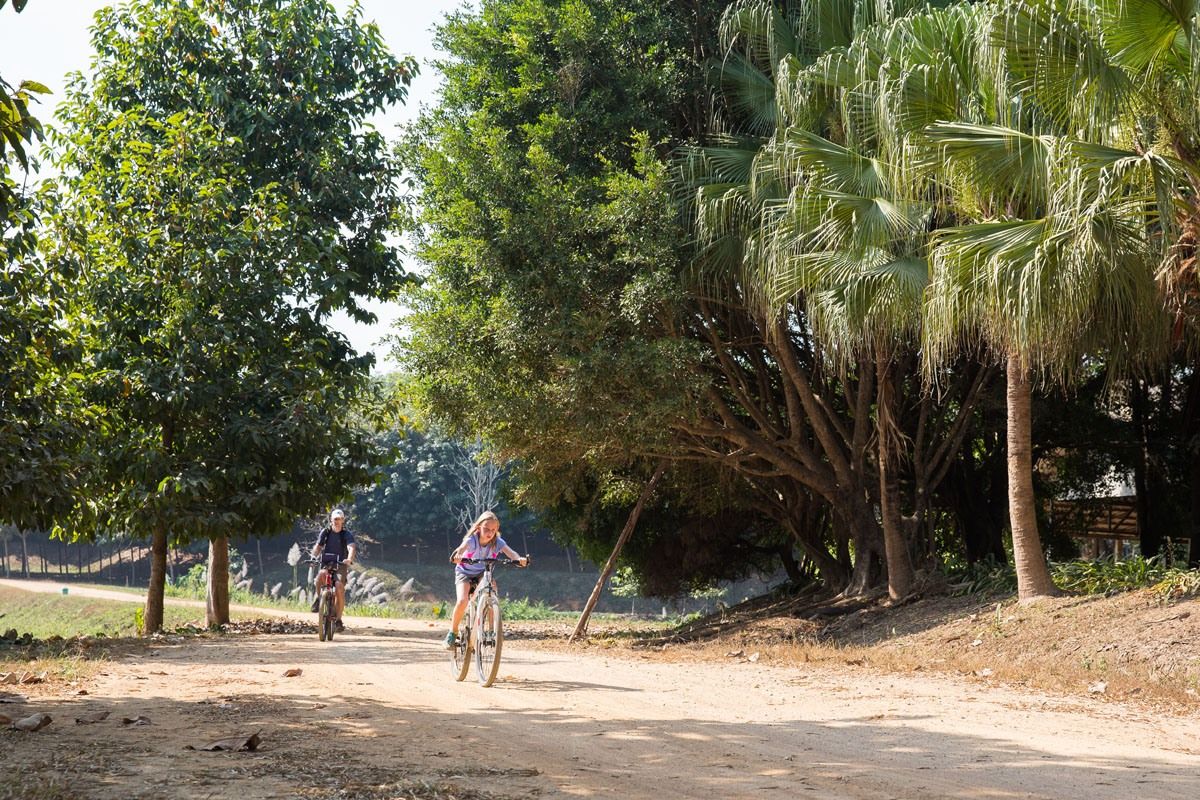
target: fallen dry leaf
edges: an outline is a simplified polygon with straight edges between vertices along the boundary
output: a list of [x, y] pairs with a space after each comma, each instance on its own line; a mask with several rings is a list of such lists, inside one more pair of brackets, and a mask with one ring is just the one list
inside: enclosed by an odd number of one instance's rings
[[98, 711], [75, 718], [75, 722], [77, 725], [97, 723], [104, 720], [110, 715], [110, 711]]
[[747, 660], [752, 663], [756, 663], [760, 657], [760, 652], [754, 652], [747, 657]]
[[150, 719], [142, 714], [135, 717], [126, 717], [122, 718], [122, 724], [129, 726], [134, 725], [147, 725], [152, 724]]
[[45, 727], [51, 723], [52, 719], [49, 714], [39, 713], [16, 721], [12, 723], [11, 727], [18, 730], [29, 732], [35, 732]]
[[19, 681], [22, 684], [36, 684], [45, 682], [47, 675], [48, 674], [44, 671], [38, 674], [30, 673], [23, 674]]
[[299, 677], [302, 673], [302, 668], [290, 668], [284, 672], [284, 677]]
[[184, 749], [206, 751], [255, 751], [260, 741], [259, 735], [257, 732], [248, 736], [241, 734], [221, 739], [199, 747], [188, 745]]
[[0, 674], [0, 684], [18, 684], [18, 677], [15, 671]]
[[1088, 686], [1088, 693], [1097, 693], [1102, 694], [1106, 692], [1107, 686], [1107, 681], [1099, 681]]

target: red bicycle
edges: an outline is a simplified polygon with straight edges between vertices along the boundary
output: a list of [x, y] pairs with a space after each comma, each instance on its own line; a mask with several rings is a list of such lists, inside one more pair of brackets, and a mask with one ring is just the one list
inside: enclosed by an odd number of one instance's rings
[[340, 557], [326, 554], [321, 561], [310, 559], [309, 563], [321, 566], [316, 581], [318, 628], [318, 637], [320, 641], [333, 641], [337, 619], [336, 610], [337, 585], [340, 578]]

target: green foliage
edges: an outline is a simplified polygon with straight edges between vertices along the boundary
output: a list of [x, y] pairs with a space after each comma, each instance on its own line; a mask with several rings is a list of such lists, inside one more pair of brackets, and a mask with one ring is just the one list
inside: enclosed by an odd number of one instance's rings
[[[354, 530], [382, 543], [385, 551], [394, 556], [396, 546], [413, 549], [404, 551], [408, 561], [422, 560], [453, 547], [464, 532], [463, 516], [475, 516], [474, 507], [480, 500], [469, 490], [478, 465], [478, 451], [442, 434], [437, 428], [425, 430], [411, 426], [381, 434], [381, 442], [393, 458], [381, 467], [379, 479], [372, 485], [355, 492], [352, 511]], [[494, 485], [494, 510], [503, 521], [503, 537], [516, 547], [527, 537], [541, 532], [537, 516], [510, 503], [504, 493], [508, 470], [496, 469]]]
[[1164, 580], [1170, 571], [1160, 557], [1144, 558], [1139, 556], [1125, 559], [1102, 558], [1090, 561], [1059, 562], [1052, 565], [1052, 572], [1056, 585], [1067, 591], [1083, 594], [1113, 594], [1154, 585]]
[[378, 539], [401, 533], [406, 537], [419, 538], [432, 533], [440, 534], [455, 523], [449, 518], [456, 505], [454, 498], [461, 493], [452, 468], [456, 455], [456, 443], [433, 432], [427, 434], [412, 429], [401, 432], [393, 431], [383, 435], [387, 445], [394, 454], [394, 460], [384, 468], [380, 482], [355, 496], [354, 509], [355, 529]]
[[671, 304], [681, 237], [658, 154], [675, 138], [704, 125], [701, 65], [694, 63], [693, 47], [712, 32], [695, 28], [724, 3], [706, 3], [696, 12], [641, 0], [630, 4], [530, 2], [513, 4], [488, 0], [475, 12], [459, 12], [439, 30], [439, 43], [448, 53], [442, 99], [411, 128], [399, 151], [421, 187], [419, 253], [432, 269], [425, 287], [412, 293], [400, 357], [416, 377], [421, 405], [454, 435], [472, 440], [479, 433], [496, 451], [520, 458], [518, 497], [536, 505], [575, 501], [601, 479], [663, 442], [664, 420], [678, 416], [684, 375], [679, 368], [696, 356], [677, 340], [657, 338], [663, 307]]
[[557, 611], [543, 601], [531, 601], [527, 598], [520, 599], [502, 599], [502, 610], [503, 618], [507, 620], [520, 621], [560, 619], [567, 616], [571, 616], [570, 612]]
[[[38, 95], [50, 92], [45, 86], [29, 79], [14, 87], [0, 75], [0, 455], [0, 518], [24, 528], [50, 529], [72, 503], [79, 477], [79, 446], [86, 413], [72, 378], [79, 376], [80, 366], [76, 339], [63, 323], [62, 288], [72, 276], [58, 273], [36, 257], [37, 235], [45, 194], [25, 188], [37, 166], [26, 149], [43, 138], [43, 127], [30, 110]], [[14, 10], [21, 11], [25, 2], [14, 2]]]
[[203, 564], [194, 564], [186, 573], [178, 578], [165, 588], [166, 596], [197, 599], [204, 599], [207, 591], [207, 566]]
[[[1056, 585], [1065, 591], [1085, 595], [1110, 595], [1149, 587], [1163, 601], [1193, 596], [1200, 592], [1200, 571], [1168, 566], [1162, 557], [1147, 558], [1136, 556], [1131, 558], [1115, 560], [1109, 557], [1088, 561], [1053, 562], [1050, 567], [1051, 575]], [[948, 576], [952, 591], [958, 595], [988, 596], [1015, 592], [1017, 587], [1015, 572], [1010, 565], [999, 565], [989, 559], [971, 566], [949, 571]]]
[[1153, 587], [1155, 594], [1164, 602], [1193, 597], [1200, 595], [1200, 570], [1185, 570], [1176, 568], [1168, 570], [1164, 577]]
[[1015, 592], [1017, 587], [1015, 571], [1011, 564], [998, 564], [993, 558], [989, 557], [972, 564], [948, 571], [951, 592], [957, 595], [974, 595], [987, 596]]
[[630, 566], [621, 566], [616, 569], [610, 579], [610, 589], [615, 596], [629, 598], [639, 596], [642, 592], [636, 574]]
[[93, 449], [89, 506], [102, 531], [169, 528], [175, 540], [277, 531], [370, 480], [383, 455], [363, 416], [379, 406], [367, 377], [372, 358], [356, 354], [328, 320], [335, 309], [362, 320], [361, 297], [389, 298], [406, 278], [388, 241], [402, 205], [396, 165], [364, 119], [387, 104], [403, 100], [414, 66], [388, 54], [374, 26], [360, 24], [355, 10], [343, 20], [319, 0], [270, 5], [240, 0], [187, 4], [140, 0], [100, 11], [92, 34], [96, 54], [90, 77], [75, 76], [62, 109], [57, 164], [62, 173], [50, 260], [77, 273], [69, 312], [85, 324], [87, 362], [100, 376], [88, 385], [89, 397], [107, 412], [88, 440]]

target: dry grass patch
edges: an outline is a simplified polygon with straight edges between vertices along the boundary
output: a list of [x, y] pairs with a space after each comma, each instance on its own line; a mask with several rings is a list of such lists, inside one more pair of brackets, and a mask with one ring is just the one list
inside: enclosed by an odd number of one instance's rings
[[[1146, 702], [1168, 713], [1194, 713], [1200, 706], [1200, 599], [1166, 602], [1151, 588], [1110, 596], [1072, 596], [1049, 599], [1023, 607], [1011, 596], [983, 598], [935, 594], [894, 608], [881, 599], [840, 609], [817, 597], [797, 602], [759, 603], [758, 608], [738, 608], [666, 634], [632, 636], [606, 631], [592, 631], [585, 645], [662, 661], [755, 662], [798, 668], [809, 666], [848, 666], [884, 672], [935, 672], [964, 676], [970, 679], [1091, 697], [1095, 699]], [[537, 647], [566, 648], [565, 636], [546, 639], [543, 631]]]

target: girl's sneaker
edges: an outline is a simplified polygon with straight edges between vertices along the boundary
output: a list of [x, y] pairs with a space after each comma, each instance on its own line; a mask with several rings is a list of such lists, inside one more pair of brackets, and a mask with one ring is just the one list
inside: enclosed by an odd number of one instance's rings
[[456, 646], [457, 640], [455, 632], [451, 631], [446, 636], [444, 641], [446, 649], [452, 649]]

